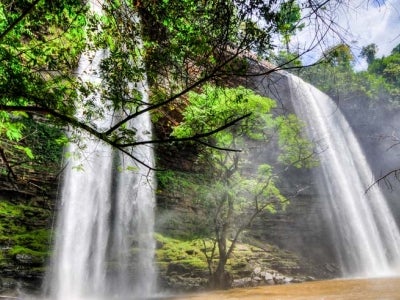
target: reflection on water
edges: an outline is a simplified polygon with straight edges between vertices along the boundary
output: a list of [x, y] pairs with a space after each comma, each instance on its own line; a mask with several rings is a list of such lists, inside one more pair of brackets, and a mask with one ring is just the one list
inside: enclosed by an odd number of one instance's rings
[[[149, 298], [141, 298], [135, 297], [127, 299], [128, 298], [117, 298], [119, 297], [70, 299], [68, 300], [168, 300], [279, 300], [377, 300], [400, 300], [400, 277], [394, 278], [353, 279], [343, 279], [308, 282], [304, 283], [259, 287], [243, 289], [233, 289], [225, 291], [221, 291], [182, 295], [178, 296], [159, 295]], [[46, 298], [38, 298], [23, 296], [16, 297], [0, 295], [0, 300], [4, 299], [31, 300], [54, 300]]]
[[334, 300], [364, 300], [368, 299], [391, 300], [400, 299], [400, 278], [375, 278], [373, 279], [346, 279], [323, 281], [308, 282], [306, 283], [260, 287], [244, 289], [234, 289], [226, 291], [188, 295], [180, 297], [170, 298], [176, 300], [234, 300], [238, 299], [243, 300], [275, 300], [280, 299], [303, 300]]

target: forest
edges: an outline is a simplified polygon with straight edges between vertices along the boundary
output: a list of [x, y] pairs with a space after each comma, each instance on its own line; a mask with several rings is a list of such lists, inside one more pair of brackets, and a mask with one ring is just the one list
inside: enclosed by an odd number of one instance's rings
[[[186, 291], [230, 288], [254, 283], [253, 277], [260, 277], [255, 266], [265, 269], [264, 280], [301, 282], [312, 278], [323, 279], [341, 276], [339, 261], [323, 255], [312, 262], [305, 252], [286, 248], [274, 226], [282, 219], [289, 224], [294, 211], [290, 209], [302, 197], [311, 173], [320, 166], [318, 146], [304, 134], [306, 124], [294, 113], [286, 87], [280, 95], [263, 91], [286, 73], [296, 75], [328, 95], [343, 112], [365, 148], [372, 147], [370, 137], [378, 138], [394, 153], [400, 142], [396, 120], [400, 107], [400, 43], [387, 56], [377, 57], [379, 44], [360, 45], [360, 54], [356, 54], [351, 44], [346, 42], [336, 19], [350, 4], [345, 1], [326, 0], [306, 1], [284, 0], [259, 1], [129, 0], [82, 1], [76, 0], [1, 0], [0, 5], [0, 265], [0, 292], [18, 291], [40, 295], [47, 289], [48, 265], [57, 260], [58, 219], [62, 214], [67, 174], [74, 172], [85, 174], [92, 141], [111, 150], [111, 161], [97, 160], [97, 166], [110, 164], [109, 190], [90, 190], [91, 194], [102, 193], [110, 199], [110, 215], [103, 217], [111, 224], [105, 245], [89, 245], [89, 252], [95, 252], [92, 247], [105, 248], [104, 277], [111, 278], [119, 274], [126, 282], [132, 268], [136, 279], [147, 272], [136, 268], [141, 267], [139, 223], [152, 223], [153, 255], [157, 285], [166, 289]], [[128, 238], [127, 261], [116, 259], [115, 225], [118, 221], [117, 195], [137, 192], [121, 192], [116, 187], [123, 181], [117, 173], [139, 173], [151, 184], [154, 195], [154, 216], [134, 221], [128, 215]], [[366, 193], [376, 186], [396, 189], [400, 168], [395, 160], [379, 164], [369, 153], [374, 177], [365, 188]], [[295, 36], [310, 26], [315, 33], [306, 48], [292, 47]], [[143, 157], [134, 149], [154, 150], [154, 161]], [[311, 62], [304, 58], [317, 48], [324, 48]], [[338, 41], [333, 45], [325, 45], [325, 38], [332, 33]], [[356, 60], [366, 60], [367, 69], [356, 70]], [[152, 126], [145, 128], [134, 122], [143, 123], [144, 116], [149, 116]], [[118, 273], [118, 265], [127, 264], [125, 273]], [[117, 284], [110, 287], [112, 293], [121, 287]], [[56, 298], [68, 300], [55, 291]], [[261, 263], [265, 255], [272, 258]], [[385, 124], [391, 130], [381, 130]], [[97, 181], [100, 186], [100, 166]], [[80, 201], [86, 202], [82, 192]]]

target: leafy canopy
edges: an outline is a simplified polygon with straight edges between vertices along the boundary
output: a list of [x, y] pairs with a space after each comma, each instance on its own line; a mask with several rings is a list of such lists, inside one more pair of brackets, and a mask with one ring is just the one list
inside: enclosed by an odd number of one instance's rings
[[[269, 98], [258, 95], [253, 91], [243, 87], [231, 88], [226, 88], [207, 85], [203, 88], [202, 93], [189, 92], [189, 103], [183, 113], [183, 121], [173, 129], [172, 135], [179, 138], [183, 138], [191, 136], [195, 136], [202, 132], [212, 132], [214, 129], [222, 127], [230, 120], [234, 120], [241, 115], [250, 115], [229, 128], [229, 130], [219, 131], [213, 135], [205, 142], [218, 148], [236, 149], [238, 147], [245, 147], [247, 142], [251, 140], [268, 142], [277, 136], [278, 143], [283, 151], [280, 155], [280, 160], [285, 163], [292, 164], [299, 167], [310, 161], [304, 158], [312, 153], [311, 146], [305, 139], [301, 137], [301, 123], [294, 115], [280, 116], [274, 116], [272, 109], [276, 107], [275, 101]], [[218, 151], [213, 151], [215, 155], [220, 155]]]

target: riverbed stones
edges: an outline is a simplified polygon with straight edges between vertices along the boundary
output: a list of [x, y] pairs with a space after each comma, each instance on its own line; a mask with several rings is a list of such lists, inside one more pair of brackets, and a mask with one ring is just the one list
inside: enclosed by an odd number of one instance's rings
[[262, 268], [258, 266], [253, 271], [250, 277], [246, 277], [240, 278], [234, 280], [232, 286], [236, 288], [243, 287], [251, 287], [264, 285], [287, 284], [297, 282], [297, 283], [306, 281], [301, 277], [286, 276], [277, 272], [273, 270], [262, 270]]

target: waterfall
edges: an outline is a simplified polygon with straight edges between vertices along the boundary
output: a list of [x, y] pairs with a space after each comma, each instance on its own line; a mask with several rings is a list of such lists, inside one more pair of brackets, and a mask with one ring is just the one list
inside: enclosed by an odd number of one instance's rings
[[[155, 287], [155, 268], [153, 263], [155, 244], [153, 236], [155, 195], [155, 181], [149, 168], [132, 159], [129, 155], [118, 153], [105, 143], [85, 133], [78, 132], [81, 140], [70, 144], [66, 152], [69, 157], [64, 171], [59, 210], [56, 223], [54, 252], [46, 281], [46, 288], [51, 298], [61, 300], [90, 299], [145, 299], [153, 294]], [[82, 55], [77, 73], [85, 81], [100, 86], [102, 80], [100, 76], [100, 62], [108, 53], [104, 50], [95, 52], [87, 52]], [[91, 122], [100, 130], [108, 127], [118, 120], [114, 111], [108, 111], [101, 98], [101, 92], [88, 97], [102, 113], [103, 117]], [[127, 125], [136, 131], [136, 141], [150, 140], [152, 129], [149, 114], [144, 112]], [[133, 156], [150, 167], [154, 166], [153, 152], [151, 147], [144, 145], [131, 149]], [[148, 104], [147, 84], [144, 80], [131, 86], [141, 92], [143, 105]], [[76, 116], [82, 117], [83, 111]], [[119, 118], [125, 117], [121, 112]]]
[[329, 208], [326, 220], [330, 225], [337, 254], [344, 276], [355, 277], [368, 277], [398, 275], [400, 271], [400, 236], [398, 228], [379, 186], [375, 186], [366, 193], [367, 188], [373, 181], [372, 173], [361, 148], [350, 126], [334, 102], [326, 95], [311, 85], [294, 76], [289, 74], [288, 78], [292, 104], [298, 117], [306, 123], [309, 138], [317, 143], [322, 171], [322, 176], [318, 176], [320, 192]]

